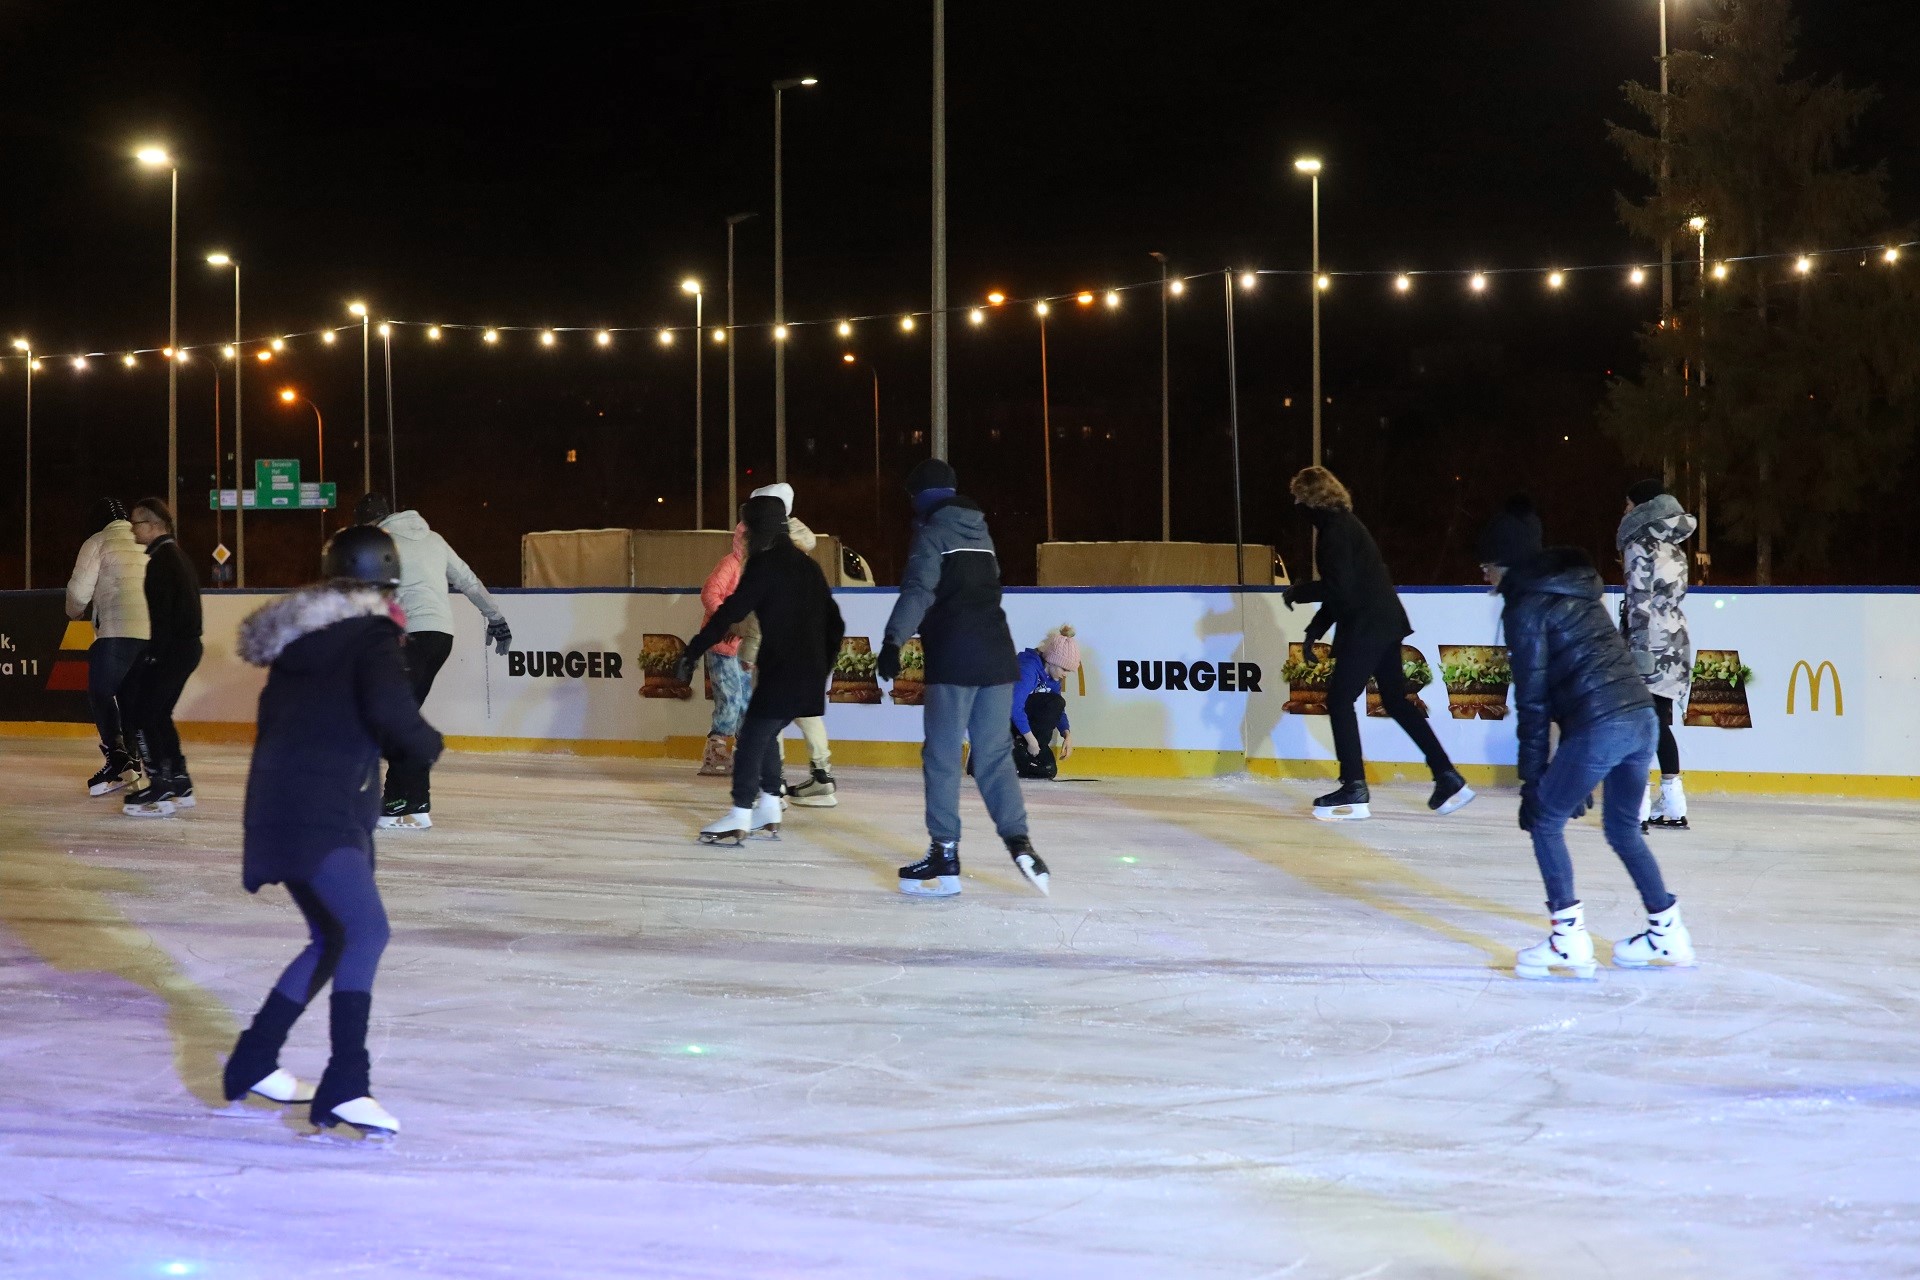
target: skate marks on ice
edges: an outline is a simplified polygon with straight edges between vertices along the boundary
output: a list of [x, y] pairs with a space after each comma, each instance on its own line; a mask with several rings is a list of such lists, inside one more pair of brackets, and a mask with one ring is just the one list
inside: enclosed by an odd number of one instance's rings
[[83, 1000], [120, 998], [124, 993], [88, 980], [96, 975], [118, 980], [157, 998], [164, 1006], [175, 1071], [182, 1085], [208, 1107], [223, 1107], [222, 1063], [239, 1030], [227, 1006], [187, 977], [173, 958], [111, 901], [110, 894], [145, 895], [153, 891], [140, 875], [97, 867], [59, 848], [44, 834], [12, 815], [0, 819], [0, 927], [6, 928], [41, 962], [58, 971], [82, 976]]

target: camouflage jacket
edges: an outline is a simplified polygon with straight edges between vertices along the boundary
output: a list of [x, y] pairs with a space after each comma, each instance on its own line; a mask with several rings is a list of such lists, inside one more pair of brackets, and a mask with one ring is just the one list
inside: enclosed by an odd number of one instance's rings
[[1623, 559], [1625, 588], [1620, 615], [1621, 628], [1641, 674], [1654, 694], [1672, 699], [1683, 710], [1687, 700], [1693, 670], [1693, 653], [1683, 606], [1688, 588], [1688, 563], [1680, 544], [1693, 535], [1698, 523], [1673, 496], [1663, 494], [1630, 510], [1621, 522], [1615, 541]]

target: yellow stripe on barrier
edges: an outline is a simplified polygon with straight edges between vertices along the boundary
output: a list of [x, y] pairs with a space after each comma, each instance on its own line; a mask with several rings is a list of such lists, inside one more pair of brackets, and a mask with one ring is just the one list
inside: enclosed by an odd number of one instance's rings
[[61, 651], [86, 651], [91, 647], [96, 637], [94, 628], [90, 622], [85, 620], [69, 621], [64, 632], [60, 647]]

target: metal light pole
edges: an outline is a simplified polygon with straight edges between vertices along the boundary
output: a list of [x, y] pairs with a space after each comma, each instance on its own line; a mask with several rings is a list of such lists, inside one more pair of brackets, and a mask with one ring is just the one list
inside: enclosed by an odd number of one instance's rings
[[26, 415], [25, 431], [24, 508], [24, 541], [23, 584], [27, 590], [32, 588], [32, 380], [35, 361], [30, 342], [25, 339], [14, 339], [13, 346], [24, 354], [26, 373], [25, 407]]
[[207, 264], [219, 267], [231, 267], [234, 281], [234, 335], [233, 339], [234, 385], [233, 419], [236, 450], [236, 588], [246, 587], [246, 569], [244, 523], [245, 497], [245, 458], [243, 426], [242, 374], [244, 352], [242, 346], [241, 264], [226, 253], [213, 253], [206, 258]]
[[1149, 254], [1160, 263], [1162, 274], [1161, 309], [1161, 494], [1161, 540], [1170, 541], [1170, 392], [1169, 365], [1169, 292], [1168, 261], [1165, 253], [1153, 251]]
[[1318, 158], [1305, 157], [1294, 160], [1294, 169], [1309, 176], [1311, 184], [1311, 276], [1310, 284], [1312, 345], [1312, 427], [1311, 460], [1314, 466], [1322, 465], [1322, 374], [1320, 296], [1319, 208], [1318, 187], [1322, 163]]
[[[1660, 143], [1659, 191], [1663, 199], [1667, 196], [1670, 182], [1670, 155], [1668, 147], [1669, 112], [1669, 94], [1667, 0], [1659, 0], [1659, 69], [1661, 102], [1659, 123]], [[1671, 238], [1664, 230], [1661, 239], [1661, 319], [1671, 317], [1673, 305], [1673, 264]]]
[[[777, 331], [785, 332], [784, 299], [783, 105], [784, 91], [799, 87], [811, 87], [819, 83], [815, 77], [802, 77], [773, 81], [774, 109], [774, 262], [775, 279], [774, 322]], [[775, 481], [785, 481], [787, 468], [784, 346], [775, 341]]]
[[178, 351], [177, 318], [179, 211], [179, 176], [177, 164], [164, 148], [148, 147], [135, 154], [141, 164], [153, 168], [165, 167], [170, 170], [171, 204], [170, 222], [168, 360], [168, 500], [170, 509], [178, 515], [180, 510], [177, 499], [178, 453], [177, 372], [173, 353]]
[[1048, 374], [1047, 337], [1046, 321], [1051, 307], [1043, 301], [1036, 305], [1035, 311], [1039, 322], [1040, 346], [1040, 363], [1042, 383], [1043, 462], [1045, 489], [1045, 515], [1046, 541], [1053, 542], [1055, 535], [1053, 485], [1051, 466], [1050, 398]]
[[[727, 238], [727, 306], [726, 329], [727, 365], [728, 481], [728, 521], [737, 521], [739, 508], [737, 485], [739, 470], [737, 456], [737, 415], [735, 301], [735, 248], [736, 230], [739, 224], [759, 215], [751, 212], [733, 214], [726, 218]], [[780, 347], [776, 345], [776, 359], [780, 359]]]
[[[1707, 384], [1707, 371], [1704, 351], [1705, 333], [1705, 303], [1708, 275], [1706, 248], [1707, 218], [1696, 216], [1689, 220], [1688, 228], [1697, 234], [1699, 283], [1702, 306], [1700, 332], [1702, 353], [1698, 363], [1697, 374], [1698, 386], [1704, 391]], [[1705, 573], [1710, 567], [1708, 480], [1703, 466], [1698, 476], [1698, 541], [1696, 545], [1696, 561]]]
[[[1241, 461], [1237, 393], [1237, 374], [1234, 314], [1234, 275], [1230, 270], [1223, 272], [1227, 342], [1229, 389], [1229, 411], [1232, 463], [1233, 509], [1236, 569], [1236, 583], [1244, 587], [1244, 542], [1241, 491]], [[1316, 429], [1316, 456], [1318, 452], [1318, 434]]]
[[[314, 401], [291, 388], [285, 388], [279, 394], [283, 403], [303, 402], [313, 411], [316, 421], [317, 483], [325, 484], [324, 452], [324, 425], [321, 411]], [[327, 537], [325, 508], [319, 510], [321, 541], [323, 549]]]
[[389, 499], [395, 510], [401, 509], [397, 492], [397, 453], [395, 439], [395, 427], [393, 389], [393, 367], [391, 341], [392, 325], [384, 321], [377, 331], [383, 340], [386, 408], [386, 423], [389, 449]]
[[[880, 422], [880, 391], [877, 370], [870, 361], [866, 364], [872, 380], [873, 467], [874, 530], [877, 547], [881, 520], [881, 445]], [[858, 363], [857, 357], [851, 352], [843, 354], [843, 364], [852, 365]]]
[[704, 528], [704, 438], [703, 359], [703, 292], [699, 281], [690, 278], [682, 282], [682, 290], [693, 297], [695, 306], [694, 346], [695, 364], [695, 479], [696, 495], [694, 528]]
[[933, 44], [932, 95], [932, 231], [931, 456], [946, 460], [949, 452], [948, 384], [948, 275], [945, 102], [946, 92], [945, 0], [933, 0], [932, 25]]
[[371, 443], [370, 372], [370, 325], [368, 309], [363, 302], [357, 301], [349, 304], [349, 313], [360, 320], [363, 333], [362, 349], [363, 415], [363, 494], [371, 491]]

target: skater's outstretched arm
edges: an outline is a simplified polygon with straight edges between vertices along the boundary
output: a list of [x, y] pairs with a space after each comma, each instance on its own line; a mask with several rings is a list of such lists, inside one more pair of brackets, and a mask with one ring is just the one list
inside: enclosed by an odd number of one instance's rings
[[923, 525], [916, 533], [902, 578], [900, 593], [884, 630], [884, 643], [898, 648], [914, 635], [928, 610], [934, 602], [942, 570], [942, 552], [930, 527]]
[[742, 573], [737, 587], [718, 607], [698, 633], [689, 642], [682, 659], [689, 664], [726, 636], [729, 629], [755, 610], [774, 580], [766, 557], [751, 557]]
[[1546, 771], [1550, 753], [1551, 702], [1548, 675], [1549, 650], [1543, 607], [1524, 605], [1506, 610], [1505, 621], [1515, 704], [1517, 709], [1518, 773], [1523, 783], [1537, 781]]
[[490, 623], [501, 620], [503, 616], [485, 586], [464, 560], [441, 538], [441, 545], [444, 550], [448, 584], [467, 598]]
[[429, 766], [440, 756], [444, 745], [440, 734], [421, 717], [400, 651], [398, 628], [380, 635], [360, 649], [356, 659], [355, 688], [361, 716], [380, 745], [382, 755], [394, 764]]

